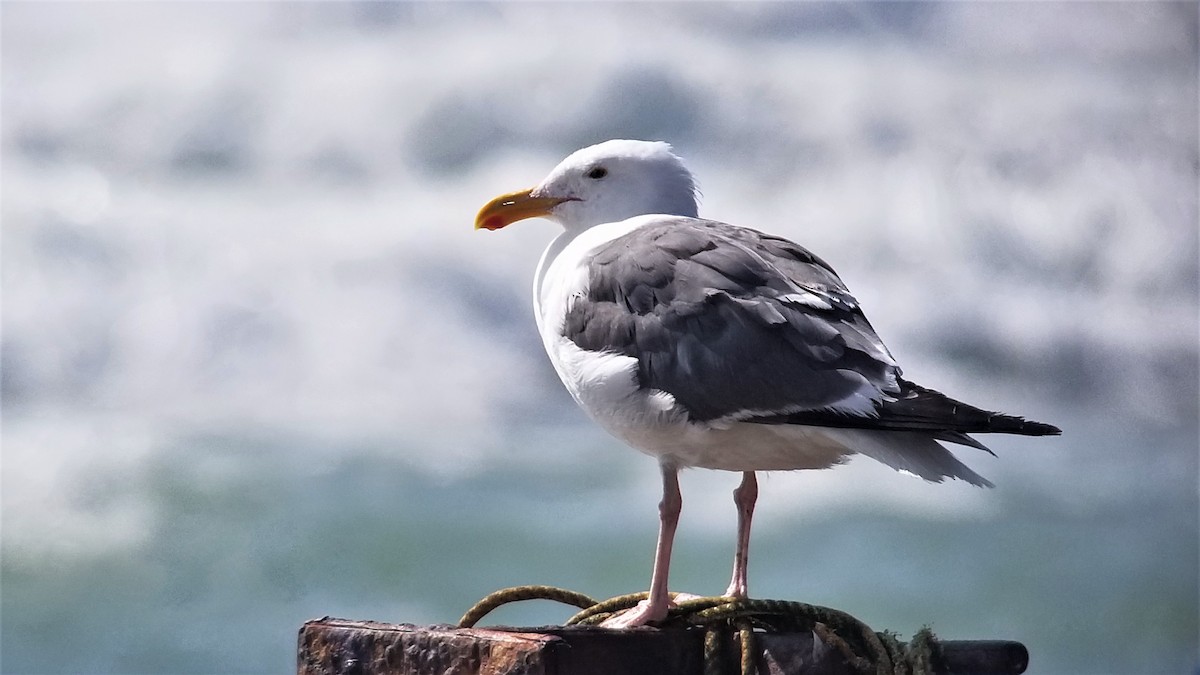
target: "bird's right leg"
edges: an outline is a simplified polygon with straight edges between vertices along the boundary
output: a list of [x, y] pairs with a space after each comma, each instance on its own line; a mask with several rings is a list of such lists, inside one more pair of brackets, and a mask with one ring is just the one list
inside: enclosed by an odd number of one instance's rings
[[638, 626], [665, 619], [672, 602], [668, 592], [668, 577], [672, 545], [681, 509], [682, 501], [678, 483], [677, 467], [661, 464], [663, 484], [663, 498], [659, 505], [660, 517], [660, 527], [649, 594], [648, 598], [642, 601], [635, 607], [605, 621], [600, 625], [611, 628], [625, 628]]

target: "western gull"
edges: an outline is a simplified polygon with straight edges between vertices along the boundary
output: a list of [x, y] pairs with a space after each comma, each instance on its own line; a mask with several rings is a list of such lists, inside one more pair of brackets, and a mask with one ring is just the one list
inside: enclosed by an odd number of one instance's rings
[[747, 598], [747, 558], [752, 514], [757, 497], [756, 471], [829, 468], [858, 453], [932, 482], [954, 477], [980, 487], [993, 485], [955, 458], [939, 440], [990, 451], [967, 433], [997, 432], [1038, 436], [1059, 434], [1057, 427], [975, 408], [904, 379], [896, 362], [832, 267], [804, 248], [778, 236], [698, 217], [695, 180], [671, 146], [662, 142], [611, 140], [573, 152], [534, 188], [502, 195], [487, 203], [477, 215], [475, 229], [497, 230], [522, 219], [544, 217], [564, 227], [541, 256], [534, 279], [534, 315], [548, 356], [567, 390], [588, 415], [613, 436], [659, 460], [663, 487], [659, 532], [649, 594], [638, 606], [604, 623], [611, 627], [632, 627], [664, 619], [672, 602], [667, 586], [671, 549], [681, 507], [677, 470], [692, 466], [743, 473], [734, 497], [739, 517], [734, 568], [726, 596]]

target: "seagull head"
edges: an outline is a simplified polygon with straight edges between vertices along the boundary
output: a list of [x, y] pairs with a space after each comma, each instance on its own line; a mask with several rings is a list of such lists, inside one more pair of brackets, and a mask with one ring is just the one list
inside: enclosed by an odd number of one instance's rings
[[580, 231], [602, 223], [621, 221], [639, 215], [658, 214], [697, 217], [696, 186], [692, 176], [668, 143], [628, 140], [610, 140], [574, 152], [553, 169], [543, 181], [533, 188], [499, 196], [484, 206], [477, 215], [475, 229], [496, 230], [523, 219], [538, 217], [551, 219], [569, 230]]

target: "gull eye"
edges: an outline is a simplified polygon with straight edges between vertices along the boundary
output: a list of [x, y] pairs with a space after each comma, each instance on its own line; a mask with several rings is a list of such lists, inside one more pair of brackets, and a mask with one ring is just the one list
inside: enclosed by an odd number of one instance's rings
[[598, 166], [591, 169], [585, 174], [587, 178], [599, 180], [605, 177], [608, 173], [607, 169], [601, 166]]

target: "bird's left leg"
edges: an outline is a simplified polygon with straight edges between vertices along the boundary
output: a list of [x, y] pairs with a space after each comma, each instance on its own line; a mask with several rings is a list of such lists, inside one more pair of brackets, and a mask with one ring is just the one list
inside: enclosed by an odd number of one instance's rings
[[748, 551], [752, 516], [758, 494], [758, 488], [755, 471], [744, 471], [742, 482], [734, 492], [734, 500], [738, 510], [738, 528], [737, 541], [732, 579], [724, 595], [737, 598], [746, 598], [748, 593], [747, 580]]

